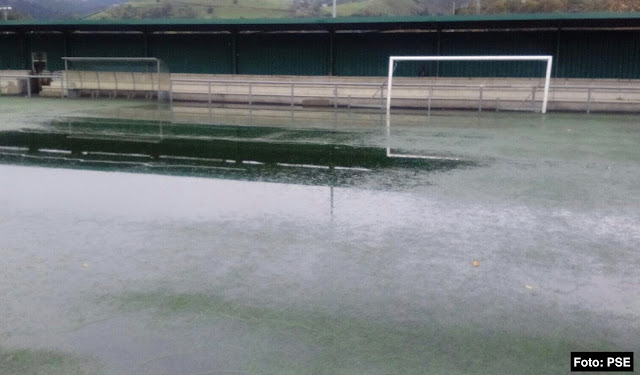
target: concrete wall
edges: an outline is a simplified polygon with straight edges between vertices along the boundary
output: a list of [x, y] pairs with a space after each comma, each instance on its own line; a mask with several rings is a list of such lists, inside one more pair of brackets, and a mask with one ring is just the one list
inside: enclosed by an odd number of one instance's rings
[[0, 70], [0, 95], [21, 95], [26, 94], [27, 90], [27, 83], [26, 79], [17, 77], [14, 76], [24, 75], [30, 73], [27, 71], [5, 70]]

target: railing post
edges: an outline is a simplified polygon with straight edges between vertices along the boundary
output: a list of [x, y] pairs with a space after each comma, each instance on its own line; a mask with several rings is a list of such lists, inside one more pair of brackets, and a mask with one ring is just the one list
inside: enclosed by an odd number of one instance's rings
[[338, 97], [337, 99], [338, 90], [337, 85], [338, 84], [334, 85], [334, 109], [337, 109], [337, 103]]
[[483, 100], [483, 93], [484, 85], [480, 85], [479, 90], [479, 97], [478, 112], [482, 112]]
[[384, 82], [380, 87], [380, 93], [381, 105], [381, 109], [383, 109], [385, 108], [384, 95]]
[[100, 79], [99, 72], [96, 71], [97, 86], [98, 88], [96, 95], [96, 98], [99, 97], [101, 89], [100, 83]]
[[592, 92], [591, 90], [591, 87], [588, 88], [587, 106], [586, 113], [589, 114], [590, 114], [591, 96]]
[[67, 99], [71, 99], [69, 97], [68, 77], [68, 72], [66, 69], [61, 78], [61, 89], [63, 92], [63, 96], [66, 94]]
[[[151, 81], [151, 90], [152, 92], [156, 91], [155, 88], [155, 83], [153, 75], [153, 73], [150, 73]], [[158, 95], [158, 100], [160, 99], [159, 78], [159, 71], [158, 73]], [[154, 99], [152, 98], [153, 94], [150, 94], [151, 100]], [[114, 73], [114, 79], [115, 77], [115, 71]]]
[[537, 88], [537, 86], [533, 86], [532, 88], [531, 99], [531, 107], [533, 110], [535, 103], [535, 99]]
[[351, 95], [348, 95], [348, 109], [351, 109]]
[[2, 94], [2, 78], [0, 75], [0, 97]]
[[173, 110], [173, 81], [169, 80], [169, 97], [170, 109]]
[[208, 112], [210, 121], [211, 121], [212, 111], [212, 107], [211, 102], [212, 104], [211, 91], [211, 81], [208, 81]]
[[433, 93], [433, 87], [430, 87], [429, 89], [428, 106], [428, 116], [430, 116], [431, 106], [432, 97]]
[[250, 81], [249, 86], [249, 101], [248, 99], [249, 106], [252, 106], [252, 84]]
[[495, 111], [498, 112], [499, 112], [500, 98], [498, 98], [500, 97], [496, 98], [496, 106]]
[[135, 77], [134, 72], [131, 72], [132, 80], [132, 85], [133, 89], [132, 92], [132, 98], [135, 97], [136, 93]]
[[31, 98], [31, 91], [32, 93], [31, 86], [31, 77], [29, 76], [27, 76], [27, 89], [28, 97]]
[[[77, 89], [78, 94], [78, 98], [80, 96], [82, 90], [84, 90], [84, 80], [83, 76], [81, 72], [78, 73], [78, 74], [80, 82], [80, 88], [79, 92]], [[68, 78], [67, 80], [67, 91], [68, 97], [69, 99], [69, 95]]]
[[[119, 89], [118, 81], [117, 72], [114, 71], [114, 77], [115, 89], [114, 100], [117, 97]], [[158, 100], [160, 100], [160, 96], [158, 96]], [[158, 78], [159, 80], [159, 77]]]
[[294, 83], [291, 83], [291, 107], [294, 107]]

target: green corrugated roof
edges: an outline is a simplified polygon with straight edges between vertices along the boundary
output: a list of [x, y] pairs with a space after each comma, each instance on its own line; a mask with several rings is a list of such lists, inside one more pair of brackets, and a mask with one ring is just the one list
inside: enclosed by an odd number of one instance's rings
[[25, 20], [0, 22], [0, 31], [13, 28], [20, 29], [53, 29], [57, 28], [106, 29], [131, 29], [136, 28], [185, 29], [246, 30], [261, 29], [279, 30], [338, 29], [378, 29], [422, 27], [444, 27], [466, 25], [473, 27], [513, 27], [519, 25], [545, 26], [566, 25], [603, 27], [630, 26], [640, 26], [640, 13], [553, 13], [474, 15], [428, 16], [359, 17], [318, 18], [220, 19], [207, 20], [191, 19], [110, 20], [63, 20], [43, 21]]

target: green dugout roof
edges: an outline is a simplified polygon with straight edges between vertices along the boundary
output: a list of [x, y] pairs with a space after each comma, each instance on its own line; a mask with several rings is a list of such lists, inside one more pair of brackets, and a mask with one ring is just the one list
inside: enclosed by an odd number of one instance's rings
[[640, 13], [541, 13], [535, 14], [462, 15], [450, 16], [371, 17], [308, 18], [296, 19], [227, 19], [205, 20], [181, 19], [149, 20], [72, 20], [38, 21], [29, 20], [0, 22], [0, 32], [59, 31], [145, 31], [149, 32], [160, 31], [228, 31], [232, 32], [251, 31], [375, 31], [424, 29], [429, 30], [466, 29], [508, 29], [537, 28], [609, 28], [640, 27]]

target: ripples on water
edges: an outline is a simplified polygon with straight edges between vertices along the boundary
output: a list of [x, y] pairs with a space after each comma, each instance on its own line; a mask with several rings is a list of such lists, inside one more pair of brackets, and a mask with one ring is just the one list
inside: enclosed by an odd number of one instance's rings
[[[525, 123], [512, 129], [503, 124], [460, 129], [449, 125], [398, 128], [390, 142], [401, 151], [457, 156], [463, 161], [385, 160], [384, 129], [353, 133], [296, 133], [294, 138], [316, 149], [317, 163], [281, 131], [221, 128], [214, 138], [230, 152], [243, 153], [243, 164], [217, 154], [198, 131], [198, 159], [175, 159], [177, 150], [189, 150], [181, 133], [159, 150], [174, 150], [171, 159], [152, 149], [132, 153], [133, 136], [92, 130], [92, 139], [80, 142], [94, 149], [75, 149], [57, 133], [45, 148], [19, 144], [3, 150], [5, 165], [0, 165], [0, 246], [2, 250], [0, 348], [0, 373], [52, 363], [59, 373], [163, 374], [232, 372], [247, 373], [337, 374], [512, 373], [532, 374], [567, 372], [569, 351], [640, 348], [635, 330], [639, 327], [640, 203], [637, 194], [639, 153], [628, 140], [639, 134], [588, 122], [582, 128], [561, 116], [549, 119], [543, 128]], [[57, 142], [65, 155], [49, 149]], [[581, 136], [566, 135], [568, 125]], [[330, 145], [339, 137], [339, 149]]]

